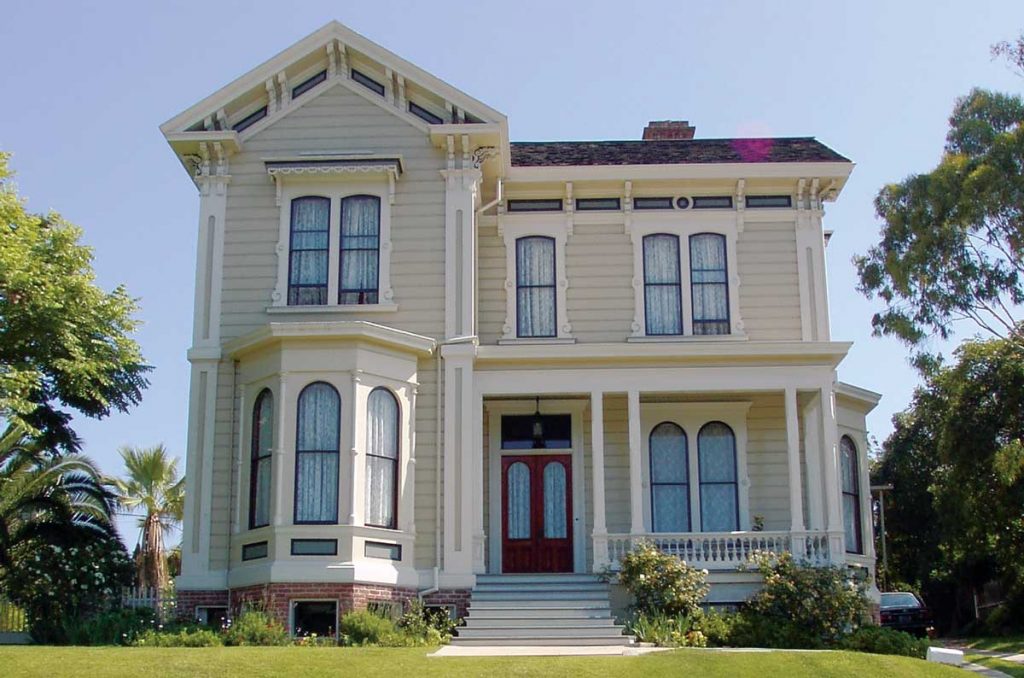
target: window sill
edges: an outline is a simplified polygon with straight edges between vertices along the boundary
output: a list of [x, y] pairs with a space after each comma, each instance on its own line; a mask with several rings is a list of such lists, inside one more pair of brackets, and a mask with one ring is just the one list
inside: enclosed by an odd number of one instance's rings
[[566, 344], [575, 344], [577, 339], [570, 337], [551, 337], [549, 338], [505, 338], [498, 341], [498, 345], [523, 345]]
[[631, 336], [626, 339], [627, 342], [634, 343], [710, 343], [743, 341], [747, 341], [748, 337], [743, 334], [726, 334], [721, 335], [675, 335], [653, 336]]
[[398, 304], [389, 304], [334, 305], [278, 306], [272, 306], [266, 308], [267, 314], [321, 314], [340, 313], [347, 314], [370, 313], [386, 313], [398, 311]]

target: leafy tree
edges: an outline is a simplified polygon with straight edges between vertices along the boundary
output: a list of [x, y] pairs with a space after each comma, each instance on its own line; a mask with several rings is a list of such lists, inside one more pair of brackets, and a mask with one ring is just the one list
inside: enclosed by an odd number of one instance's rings
[[128, 474], [126, 479], [114, 479], [110, 481], [116, 492], [118, 503], [132, 515], [138, 515], [141, 531], [141, 547], [138, 552], [139, 585], [145, 587], [164, 588], [168, 583], [167, 553], [164, 547], [164, 535], [177, 527], [183, 519], [184, 479], [178, 476], [177, 459], [171, 456], [161, 444], [150, 448], [125, 447], [120, 450]]
[[124, 411], [139, 402], [149, 368], [132, 336], [138, 325], [135, 302], [121, 285], [109, 294], [95, 285], [91, 249], [79, 243], [82, 231], [53, 212], [41, 217], [28, 213], [11, 180], [7, 154], [0, 153], [0, 418], [20, 423], [30, 435], [42, 435], [44, 447], [76, 451], [80, 445], [71, 425], [71, 410], [99, 419], [115, 411]]

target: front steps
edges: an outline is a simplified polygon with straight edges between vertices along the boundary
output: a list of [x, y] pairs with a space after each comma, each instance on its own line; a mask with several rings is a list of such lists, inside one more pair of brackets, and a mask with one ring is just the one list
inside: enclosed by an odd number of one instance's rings
[[623, 635], [623, 627], [616, 624], [611, 614], [608, 585], [592, 575], [563, 574], [533, 575], [478, 575], [477, 583], [472, 592], [466, 623], [451, 642], [454, 646], [628, 646], [633, 644], [633, 637]]

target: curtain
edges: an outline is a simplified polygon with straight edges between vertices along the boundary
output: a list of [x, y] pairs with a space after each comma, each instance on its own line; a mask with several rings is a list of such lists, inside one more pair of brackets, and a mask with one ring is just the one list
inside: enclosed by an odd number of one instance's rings
[[340, 398], [333, 386], [320, 382], [306, 387], [299, 396], [298, 402], [297, 425], [295, 522], [337, 522], [339, 471], [339, 438]]
[[365, 502], [365, 523], [369, 525], [392, 528], [396, 527], [395, 507], [397, 502], [398, 430], [398, 404], [393, 394], [386, 389], [378, 388], [371, 392], [367, 405], [367, 452]]
[[643, 237], [643, 249], [646, 332], [649, 335], [682, 335], [681, 287], [679, 246], [679, 240], [677, 236], [665, 234], [657, 234]]
[[273, 396], [269, 390], [264, 390], [258, 397], [254, 410], [252, 452], [252, 483], [250, 527], [259, 527], [269, 524], [273, 436]]
[[517, 312], [517, 333], [519, 337], [557, 337], [556, 304], [555, 242], [553, 238], [543, 237], [527, 237], [516, 240]]
[[330, 208], [330, 199], [320, 197], [303, 197], [292, 200], [291, 214], [289, 289], [288, 304], [293, 305], [304, 305], [327, 304], [329, 222]]
[[704, 426], [698, 436], [698, 445], [700, 484], [700, 499], [702, 530], [706, 532], [725, 532], [738, 530], [738, 491], [735, 440], [732, 430], [722, 422], [713, 422]]
[[698, 234], [690, 237], [691, 286], [693, 305], [694, 334], [728, 334], [730, 331], [725, 237], [718, 234]]
[[850, 437], [842, 436], [840, 443], [840, 461], [841, 483], [843, 515], [845, 536], [845, 549], [849, 552], [860, 553], [862, 548], [859, 525], [860, 518], [859, 501], [859, 484], [857, 462], [857, 450]]
[[508, 520], [507, 535], [508, 539], [530, 539], [530, 472], [526, 464], [522, 462], [515, 462], [507, 468], [507, 482]]
[[549, 462], [545, 467], [543, 473], [544, 508], [544, 537], [551, 539], [561, 539], [567, 537], [567, 487], [565, 466], [558, 462]]
[[341, 240], [339, 292], [339, 303], [348, 304], [378, 303], [379, 236], [380, 222], [380, 199], [375, 196], [360, 195], [347, 197], [342, 200]]
[[652, 514], [652, 531], [657, 532], [689, 532], [690, 528], [687, 438], [682, 428], [671, 422], [664, 422], [655, 427], [649, 438]]

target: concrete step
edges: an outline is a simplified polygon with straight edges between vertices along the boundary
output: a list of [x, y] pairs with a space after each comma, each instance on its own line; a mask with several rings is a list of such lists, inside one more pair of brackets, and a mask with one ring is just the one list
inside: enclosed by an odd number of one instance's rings
[[528, 628], [537, 630], [551, 628], [571, 628], [576, 629], [605, 628], [614, 627], [614, 620], [609, 616], [605, 617], [585, 618], [576, 617], [572, 618], [562, 617], [506, 617], [484, 618], [470, 616], [466, 618], [466, 629]]
[[573, 582], [565, 583], [503, 583], [479, 583], [474, 587], [473, 592], [501, 592], [505, 591], [524, 592], [531, 592], [545, 594], [570, 594], [578, 592], [601, 592], [607, 594], [609, 585], [600, 583], [577, 583]]
[[588, 574], [479, 574], [477, 578], [477, 584], [508, 583], [540, 583], [544, 584], [551, 583], [604, 583], [599, 576]]
[[522, 606], [518, 607], [471, 607], [466, 619], [567, 619], [611, 619], [611, 610], [607, 607], [551, 607]]
[[465, 638], [457, 637], [452, 639], [451, 644], [458, 646], [561, 646], [565, 645], [578, 646], [629, 646], [635, 644], [632, 636], [618, 636], [614, 637], [598, 636], [577, 636], [570, 638], [550, 636], [500, 636], [496, 635], [488, 637]]
[[522, 600], [491, 599], [472, 597], [469, 604], [469, 609], [519, 609], [555, 608], [572, 609], [608, 609], [610, 605], [607, 597], [591, 599], [581, 599], [569, 600], [545, 598], [538, 598]]
[[495, 636], [510, 637], [547, 637], [569, 639], [573, 639], [577, 637], [608, 637], [612, 638], [621, 637], [623, 632], [623, 627], [614, 625], [591, 627], [552, 625], [535, 625], [527, 627], [515, 627], [511, 626], [480, 628], [468, 626], [459, 629], [459, 638], [469, 639]]
[[592, 590], [566, 591], [562, 590], [555, 591], [507, 590], [498, 591], [482, 590], [473, 590], [471, 601], [500, 601], [531, 602], [542, 600], [553, 602], [586, 601], [602, 601], [607, 602], [609, 595], [607, 590], [596, 589]]

